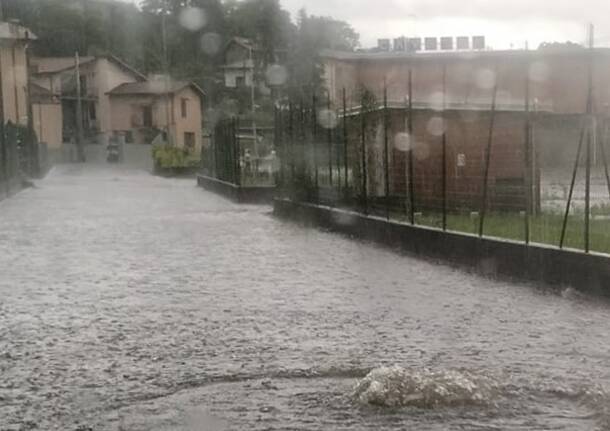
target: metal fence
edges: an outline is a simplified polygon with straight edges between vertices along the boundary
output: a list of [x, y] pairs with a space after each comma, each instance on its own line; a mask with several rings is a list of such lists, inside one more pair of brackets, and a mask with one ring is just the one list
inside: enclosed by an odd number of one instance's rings
[[[257, 137], [241, 130], [238, 119], [233, 118], [217, 121], [209, 147], [202, 149], [202, 168], [205, 175], [242, 187], [255, 186], [274, 186], [276, 182], [276, 174], [278, 170], [275, 148], [271, 147], [267, 154], [260, 154], [260, 150], [256, 146]], [[275, 136], [271, 139], [275, 145]]]
[[[509, 107], [498, 104], [498, 87], [490, 88], [488, 105], [484, 107], [459, 107], [446, 105], [443, 84], [439, 103], [417, 103], [412, 98], [413, 78], [409, 72], [408, 94], [401, 101], [389, 100], [387, 86], [381, 89], [382, 98], [375, 99], [366, 88], [350, 94], [344, 89], [341, 98], [333, 102], [328, 94], [320, 95], [311, 91], [278, 107], [275, 114], [277, 148], [280, 160], [278, 196], [296, 201], [338, 207], [389, 220], [476, 235], [493, 237], [610, 253], [610, 179], [607, 162], [609, 121], [606, 116], [593, 113], [590, 106], [580, 115], [559, 115], [532, 108], [527, 87], [522, 105]], [[551, 196], [552, 188], [547, 184], [553, 172], [562, 172], [553, 185], [559, 184], [564, 196]], [[560, 150], [567, 155], [557, 162], [553, 158]], [[554, 207], [546, 204], [551, 201], [560, 203]], [[565, 144], [559, 145], [558, 136]]]

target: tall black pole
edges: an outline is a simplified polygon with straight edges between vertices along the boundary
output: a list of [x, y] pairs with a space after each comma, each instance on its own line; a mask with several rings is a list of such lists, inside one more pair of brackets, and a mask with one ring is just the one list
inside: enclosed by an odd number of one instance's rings
[[327, 93], [327, 102], [326, 106], [327, 110], [326, 114], [327, 116], [327, 135], [328, 157], [329, 183], [329, 185], [332, 189], [333, 183], [333, 176], [332, 145], [332, 138], [331, 117], [331, 106], [330, 93]]
[[587, 129], [586, 121], [583, 121], [581, 128], [579, 142], [577, 149], [577, 152], [573, 169], [571, 183], [568, 198], [564, 215], [561, 235], [559, 247], [563, 249], [567, 227], [568, 220], [576, 179], [583, 144], [585, 136]]
[[529, 101], [530, 97], [529, 63], [526, 63], [525, 84], [525, 101], [524, 105], [525, 115], [524, 142], [524, 207], [525, 205], [524, 229], [525, 243], [530, 244], [530, 221], [532, 209], [531, 190], [531, 128], [530, 105]]
[[604, 120], [604, 124], [603, 128], [604, 132], [603, 134], [603, 138], [600, 144], [600, 148], [601, 156], [604, 166], [605, 177], [609, 195], [610, 198], [610, 173], [608, 165], [608, 161], [606, 157], [606, 151], [605, 147], [608, 141], [608, 127], [607, 120]]
[[366, 137], [365, 98], [363, 92], [361, 99], [361, 107], [360, 111], [361, 121], [361, 147], [362, 181], [362, 196], [364, 213], [368, 215], [368, 207], [367, 184], [367, 158]]
[[593, 55], [594, 35], [594, 29], [592, 24], [589, 25], [589, 50], [588, 89], [588, 94], [589, 102], [587, 105], [587, 120], [589, 124], [589, 132], [587, 135], [586, 158], [586, 173], [585, 196], [585, 218], [584, 241], [585, 252], [589, 254], [590, 248], [590, 233], [591, 191], [591, 164], [592, 136], [594, 132], [593, 123], [593, 105], [592, 101], [593, 89], [593, 63], [594, 59]]
[[446, 124], [447, 120], [446, 115], [446, 64], [444, 64], [442, 74], [443, 108], [442, 123], [443, 127], [442, 136], [442, 158], [441, 162], [442, 164], [441, 168], [442, 172], [442, 227], [443, 231], [447, 231], [447, 141]]
[[408, 156], [409, 199], [410, 199], [409, 212], [410, 224], [415, 225], [415, 198], [414, 175], [414, 164], [413, 155], [414, 149], [413, 122], [413, 115], [412, 102], [413, 98], [412, 77], [412, 71], [410, 68], [408, 75], [408, 137], [409, 141]]
[[480, 210], [479, 237], [482, 237], [484, 232], [484, 225], [487, 207], [488, 185], [489, 174], [490, 168], [491, 152], [493, 140], [493, 135], [495, 123], [497, 93], [498, 85], [498, 78], [497, 73], [498, 69], [496, 66], [495, 71], [495, 81], [493, 91], [490, 118], [490, 122], [485, 159], [483, 185], [482, 183], [483, 190]]
[[344, 192], [346, 200], [348, 196], [348, 182], [349, 178], [348, 169], [348, 139], [347, 116], [347, 109], [346, 90], [344, 87], [342, 91], [343, 115], [343, 139], [344, 161]]
[[311, 140], [313, 156], [314, 168], [314, 179], [315, 193], [316, 203], [319, 199], [319, 173], [318, 164], [317, 141], [317, 119], [316, 112], [317, 100], [315, 92], [315, 88], [312, 88], [312, 96], [311, 119], [311, 132], [312, 138]]
[[385, 201], [386, 217], [389, 221], [390, 215], [390, 188], [389, 157], [388, 134], [388, 109], [387, 86], [387, 82], [388, 81], [384, 80], [384, 84], [383, 101], [384, 105], [383, 110], [383, 128], [384, 150], [384, 169], [385, 191]]

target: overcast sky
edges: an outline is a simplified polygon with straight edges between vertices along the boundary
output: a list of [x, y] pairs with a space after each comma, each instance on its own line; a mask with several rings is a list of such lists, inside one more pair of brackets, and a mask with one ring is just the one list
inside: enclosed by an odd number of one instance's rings
[[407, 36], [440, 36], [485, 35], [489, 46], [495, 49], [510, 48], [522, 48], [528, 40], [529, 46], [534, 49], [542, 41], [570, 41], [583, 43], [586, 39], [586, 24], [591, 21], [596, 27], [596, 46], [610, 46], [610, 0], [334, 0], [280, 0], [283, 6], [294, 15], [303, 6], [310, 14], [331, 16], [349, 22], [360, 34], [363, 47], [375, 46], [377, 38]]

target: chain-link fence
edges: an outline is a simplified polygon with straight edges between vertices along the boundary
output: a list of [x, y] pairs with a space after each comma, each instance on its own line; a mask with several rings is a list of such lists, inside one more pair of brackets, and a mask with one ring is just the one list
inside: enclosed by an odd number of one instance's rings
[[277, 107], [276, 118], [277, 149], [281, 159], [278, 196], [296, 201], [339, 207], [390, 220], [476, 235], [610, 253], [610, 183], [606, 155], [608, 151], [608, 117], [587, 112], [580, 114], [558, 114], [536, 108], [527, 96], [521, 104], [502, 104], [497, 87], [489, 89], [489, 104], [453, 106], [444, 102], [444, 92], [439, 103], [414, 101], [410, 93], [398, 101], [383, 87], [377, 99], [366, 88], [350, 94], [344, 90], [340, 100], [331, 101], [329, 96], [311, 93]]

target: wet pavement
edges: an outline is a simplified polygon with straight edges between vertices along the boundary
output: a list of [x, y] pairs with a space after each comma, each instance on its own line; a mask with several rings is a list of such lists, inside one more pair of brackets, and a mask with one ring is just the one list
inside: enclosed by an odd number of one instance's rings
[[[610, 429], [608, 389], [610, 385], [610, 305], [569, 292], [559, 296], [533, 286], [494, 281], [327, 232], [311, 229], [273, 218], [268, 207], [239, 206], [195, 187], [193, 180], [160, 179], [141, 171], [99, 166], [59, 166], [37, 186], [0, 203], [0, 430], [87, 430], [340, 430], [419, 429], [577, 430]], [[381, 368], [366, 397], [357, 395], [356, 386], [373, 367], [400, 365], [400, 373]], [[435, 393], [431, 404], [417, 403], [427, 387]], [[468, 399], [447, 391], [456, 386], [468, 388]], [[399, 403], [384, 402], [399, 391], [399, 395]]]

